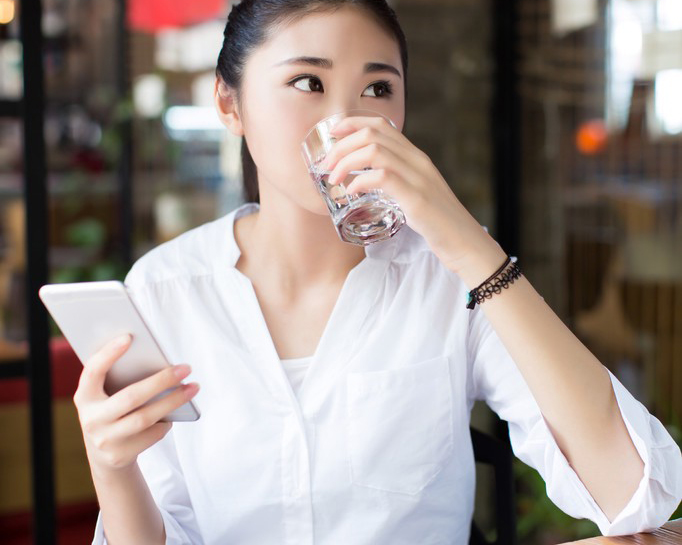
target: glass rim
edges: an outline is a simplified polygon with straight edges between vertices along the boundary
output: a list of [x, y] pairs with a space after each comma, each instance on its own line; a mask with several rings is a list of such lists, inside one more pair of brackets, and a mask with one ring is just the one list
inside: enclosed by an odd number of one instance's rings
[[[387, 116], [377, 111], [364, 108], [343, 110], [327, 116], [316, 122], [306, 134], [302, 142], [302, 146], [317, 129], [317, 126], [335, 117], [342, 115], [345, 117], [356, 117], [354, 116], [362, 117], [357, 113], [363, 112], [373, 114], [365, 117], [381, 117], [388, 121], [393, 127], [397, 129], [397, 127], [393, 121]], [[350, 114], [352, 115], [345, 115]]]

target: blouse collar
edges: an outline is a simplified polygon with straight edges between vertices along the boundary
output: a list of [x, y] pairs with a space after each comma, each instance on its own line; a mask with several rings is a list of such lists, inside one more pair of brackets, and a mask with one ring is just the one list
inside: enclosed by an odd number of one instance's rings
[[[255, 212], [259, 209], [259, 204], [250, 202], [241, 205], [228, 215], [227, 222], [228, 248], [228, 262], [231, 267], [235, 267], [241, 253], [236, 241], [234, 230], [234, 226], [237, 219]], [[372, 244], [364, 247], [366, 258], [385, 260], [392, 260], [408, 228], [405, 226], [395, 235], [390, 239]]]

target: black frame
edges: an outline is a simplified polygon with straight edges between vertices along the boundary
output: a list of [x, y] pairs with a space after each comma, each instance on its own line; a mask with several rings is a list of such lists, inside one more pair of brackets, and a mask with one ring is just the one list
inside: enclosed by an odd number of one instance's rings
[[494, 94], [491, 120], [494, 152], [493, 180], [494, 188], [496, 228], [496, 239], [508, 254], [518, 256], [520, 249], [520, 207], [521, 173], [521, 106], [518, 88], [519, 79], [518, 70], [518, 26], [519, 0], [493, 0], [491, 7], [493, 15], [493, 53], [495, 61]]
[[[521, 177], [521, 102], [519, 92], [519, 46], [518, 29], [520, 0], [493, 0], [490, 5], [493, 16], [493, 54], [495, 65], [493, 84], [494, 89], [491, 122], [491, 133], [493, 137], [493, 191], [495, 203], [496, 240], [509, 255], [518, 256], [521, 248], [520, 233], [521, 217], [520, 213]], [[515, 505], [502, 506], [499, 494], [497, 498], [498, 528], [498, 543], [515, 543]], [[505, 459], [496, 461], [504, 468], [496, 477], [502, 479], [504, 488], [514, 492], [512, 461]], [[511, 456], [508, 424], [500, 419], [496, 419], [495, 437], [507, 446], [507, 455]], [[489, 440], [485, 442], [491, 452], [493, 446]]]
[[51, 374], [49, 347], [49, 326], [47, 314], [38, 297], [38, 289], [48, 280], [48, 246], [47, 167], [44, 134], [44, 122], [45, 102], [43, 61], [42, 8], [40, 0], [22, 0], [20, 14], [20, 33], [23, 49], [23, 68], [24, 94], [21, 111], [23, 120], [24, 194], [26, 217], [26, 231], [27, 273], [26, 294], [27, 299], [29, 354], [26, 371], [29, 384], [29, 400], [30, 406], [33, 514], [33, 541], [37, 544], [56, 543], [56, 515], [54, 473]]

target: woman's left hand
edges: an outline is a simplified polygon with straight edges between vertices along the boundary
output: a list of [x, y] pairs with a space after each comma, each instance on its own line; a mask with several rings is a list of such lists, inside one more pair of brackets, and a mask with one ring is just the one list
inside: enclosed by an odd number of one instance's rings
[[346, 189], [349, 194], [362, 193], [374, 189], [381, 189], [398, 203], [405, 214], [408, 225], [425, 238], [430, 247], [445, 266], [458, 273], [483, 250], [498, 255], [501, 249], [459, 201], [440, 173], [426, 154], [414, 146], [402, 133], [381, 117], [350, 117], [340, 121], [331, 133], [339, 139], [327, 155], [326, 166], [331, 172], [328, 183], [337, 184], [343, 181], [350, 171], [372, 168], [365, 173], [358, 175]]

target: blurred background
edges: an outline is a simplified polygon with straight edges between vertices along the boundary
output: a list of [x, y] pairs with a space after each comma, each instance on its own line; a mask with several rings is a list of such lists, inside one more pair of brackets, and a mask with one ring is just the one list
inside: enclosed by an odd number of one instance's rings
[[[682, 1], [675, 0], [393, 0], [411, 49], [407, 136], [433, 159], [460, 199], [510, 253], [518, 256], [527, 277], [563, 320], [681, 442], [682, 407]], [[242, 202], [239, 142], [220, 126], [212, 106], [214, 71], [230, 1], [226, 0], [0, 0], [0, 431], [0, 543], [90, 543], [97, 507], [72, 399], [81, 365], [47, 320], [35, 294], [41, 283], [123, 278], [132, 261], [161, 242], [232, 210]], [[543, 482], [535, 472], [517, 461], [515, 471], [518, 537], [521, 543], [553, 543], [596, 535], [596, 526], [564, 516], [546, 499]], [[490, 506], [495, 484], [481, 467], [475, 519], [494, 536], [495, 512]], [[504, 437], [504, 428], [486, 408], [477, 406], [473, 418], [475, 426]]]

